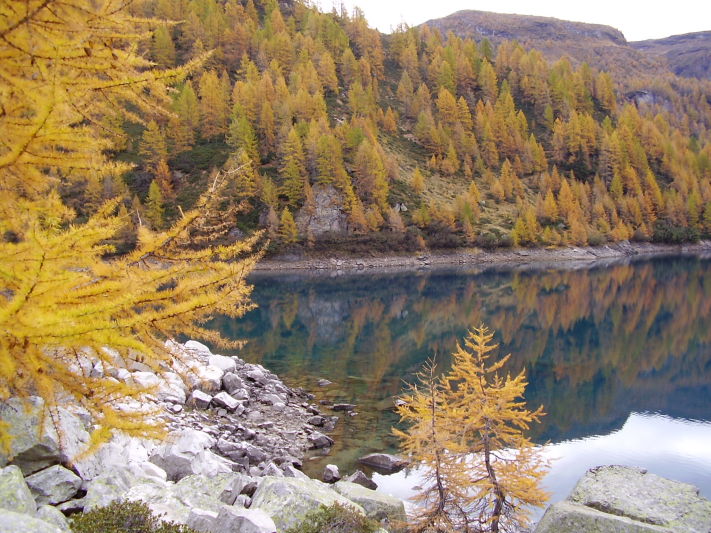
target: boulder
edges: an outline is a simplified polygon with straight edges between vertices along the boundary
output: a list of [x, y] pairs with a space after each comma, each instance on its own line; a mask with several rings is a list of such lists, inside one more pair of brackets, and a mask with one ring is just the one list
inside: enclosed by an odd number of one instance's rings
[[307, 512], [318, 509], [322, 505], [329, 506], [337, 503], [350, 506], [358, 512], [364, 514], [363, 508], [347, 499], [331, 489], [326, 485], [315, 480], [306, 480], [286, 477], [282, 478], [264, 477], [261, 481], [252, 499], [251, 509], [259, 508], [272, 517], [279, 532], [283, 531], [299, 523]]
[[[113, 501], [120, 499], [132, 487], [138, 485], [152, 485], [159, 491], [165, 491], [167, 486], [165, 479], [165, 472], [158, 468], [153, 469], [151, 465], [128, 465], [120, 466], [114, 465], [92, 480], [87, 487], [87, 495], [81, 500], [85, 512], [108, 505]], [[162, 472], [162, 476], [157, 472]]]
[[284, 476], [287, 477], [302, 479], [310, 480], [310, 478], [303, 472], [292, 465], [287, 463], [281, 466]]
[[191, 365], [190, 370], [187, 374], [187, 379], [192, 390], [196, 389], [209, 394], [214, 394], [220, 391], [222, 386], [222, 378], [224, 374], [224, 370], [212, 365], [204, 366], [200, 363]]
[[210, 395], [199, 390], [194, 390], [191, 394], [190, 399], [191, 403], [197, 408], [203, 409], [207, 409], [212, 401], [213, 397]]
[[218, 513], [201, 509], [191, 509], [186, 522], [187, 526], [200, 532], [211, 532], [215, 526], [218, 515]]
[[311, 449], [316, 449], [328, 447], [332, 446], [334, 443], [333, 439], [332, 439], [326, 435], [319, 432], [314, 432], [308, 436], [308, 439]]
[[254, 482], [254, 478], [249, 476], [237, 473], [232, 473], [232, 480], [229, 485], [224, 487], [219, 495], [219, 500], [228, 505], [234, 505], [237, 498], [241, 495], [243, 491], [249, 484]]
[[335, 483], [341, 479], [341, 475], [337, 466], [332, 464], [329, 464], [325, 466], [323, 473], [322, 478], [325, 483]]
[[368, 517], [378, 521], [386, 520], [388, 524], [398, 527], [402, 527], [406, 521], [406, 515], [403, 501], [383, 493], [368, 489], [358, 484], [345, 481], [339, 481], [334, 486], [334, 490], [349, 500], [361, 506], [365, 511]]
[[216, 520], [215, 526], [210, 533], [276, 533], [277, 528], [273, 519], [261, 509], [248, 509], [232, 507], [233, 508], [226, 507], [221, 510]]
[[236, 369], [236, 363], [233, 358], [215, 354], [208, 357], [208, 364], [216, 367], [221, 369], [225, 373], [233, 373]]
[[0, 510], [0, 533], [64, 533], [61, 529], [55, 525], [30, 515], [15, 512], [6, 510]]
[[219, 407], [223, 407], [231, 412], [235, 412], [239, 407], [243, 407], [241, 403], [235, 399], [226, 392], [222, 391], [215, 395], [212, 399], [213, 404]]
[[159, 401], [168, 402], [181, 405], [185, 404], [187, 399], [186, 393], [187, 389], [182, 379], [177, 373], [171, 372], [165, 372], [160, 375], [162, 379], [157, 391], [156, 396]]
[[348, 412], [353, 411], [356, 407], [357, 406], [353, 404], [343, 403], [333, 404], [332, 409], [335, 411], [343, 411]]
[[50, 417], [42, 416], [45, 407], [44, 400], [38, 397], [30, 397], [25, 400], [13, 398], [0, 403], [0, 421], [9, 425], [11, 437], [9, 456], [0, 447], [0, 467], [10, 463], [17, 465], [25, 476], [52, 465], [60, 463], [69, 463], [88, 447], [89, 436], [81, 419], [76, 415], [61, 407], [57, 409], [58, 413], [57, 421], [61, 439]]
[[190, 340], [184, 343], [184, 348], [193, 353], [202, 356], [206, 359], [211, 355], [211, 351], [207, 346], [197, 341], [193, 340]]
[[177, 481], [188, 475], [201, 474], [208, 476], [232, 472], [233, 463], [215, 454], [209, 450], [216, 442], [214, 438], [203, 432], [192, 429], [183, 429], [178, 435], [175, 441], [159, 446], [150, 457], [150, 461], [164, 470], [171, 481]]
[[231, 395], [233, 395], [236, 390], [244, 388], [244, 384], [241, 378], [236, 374], [231, 372], [227, 372], [223, 375], [222, 382], [223, 389]]
[[43, 505], [39, 507], [35, 516], [37, 518], [55, 526], [64, 532], [71, 533], [71, 529], [68, 520], [60, 510], [51, 505]]
[[59, 465], [58, 464], [30, 475], [25, 480], [36, 501], [37, 505], [53, 504], [53, 505], [67, 501], [71, 499], [76, 495], [82, 484], [82, 479], [69, 470]]
[[376, 490], [378, 486], [375, 482], [364, 473], [360, 470], [356, 470], [354, 473], [344, 479], [345, 481], [358, 484], [364, 487], [372, 490]]
[[36, 510], [36, 503], [23, 477], [21, 470], [17, 466], [11, 465], [0, 470], [0, 509], [19, 513], [34, 514]]
[[711, 501], [699, 496], [699, 490], [691, 485], [666, 479], [639, 468], [620, 466], [604, 466], [590, 469], [577, 484], [568, 499], [550, 506], [535, 529], [535, 533], [556, 533], [605, 531], [614, 532], [667, 532], [708, 533], [711, 529]]
[[409, 463], [401, 458], [394, 455], [381, 453], [373, 453], [360, 458], [358, 461], [363, 464], [389, 473], [393, 473], [403, 469]]

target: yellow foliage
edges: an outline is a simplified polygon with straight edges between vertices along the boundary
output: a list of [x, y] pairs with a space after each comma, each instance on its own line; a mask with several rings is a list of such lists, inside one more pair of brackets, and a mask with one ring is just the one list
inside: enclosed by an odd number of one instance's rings
[[[139, 358], [154, 370], [178, 362], [164, 342], [179, 333], [226, 345], [219, 335], [200, 326], [215, 314], [239, 317], [251, 307], [246, 276], [259, 256], [249, 253], [256, 237], [241, 243], [211, 248], [195, 242], [188, 235], [192, 229], [203, 226], [221, 196], [225, 180], [217, 178], [195, 207], [164, 233], [154, 233], [141, 226], [135, 251], [118, 259], [106, 260], [112, 238], [118, 237], [128, 223], [128, 214], [117, 198], [106, 203], [84, 224], [72, 224], [75, 215], [60, 200], [56, 188], [59, 178], [94, 183], [109, 177], [119, 177], [129, 166], [108, 160], [106, 155], [119, 135], [107, 128], [126, 119], [140, 124], [163, 111], [168, 102], [165, 81], [183, 78], [199, 61], [173, 70], [155, 71], [138, 50], [159, 23], [134, 17], [127, 10], [128, 3], [117, 0], [10, 0], [0, 2], [0, 80], [0, 189], [0, 235], [0, 321], [0, 400], [37, 394], [43, 397], [52, 416], [60, 403], [72, 399], [92, 413], [97, 428], [91, 439], [95, 445], [109, 438], [115, 428], [135, 435], [155, 435], [157, 427], [146, 418], [149, 413], [126, 412], [126, 398], [138, 398], [144, 391], [108, 378], [93, 376], [86, 365], [116, 365], [116, 358]], [[0, 425], [0, 441], [7, 442], [8, 428]]]
[[486, 327], [481, 326], [469, 332], [463, 347], [458, 344], [450, 372], [438, 378], [431, 363], [418, 375], [421, 385], [413, 385], [397, 410], [402, 421], [410, 424], [408, 431], [393, 430], [401, 438], [403, 451], [424, 468], [425, 483], [418, 497], [423, 504], [422, 513], [415, 519], [414, 531], [441, 531], [486, 532], [513, 531], [526, 526], [528, 522], [527, 506], [542, 506], [548, 496], [539, 486], [548, 464], [540, 452], [523, 433], [544, 414], [542, 408], [533, 411], [527, 410], [523, 396], [527, 384], [523, 371], [515, 376], [499, 374], [511, 355], [490, 362], [491, 352], [498, 347], [491, 343], [493, 335]]

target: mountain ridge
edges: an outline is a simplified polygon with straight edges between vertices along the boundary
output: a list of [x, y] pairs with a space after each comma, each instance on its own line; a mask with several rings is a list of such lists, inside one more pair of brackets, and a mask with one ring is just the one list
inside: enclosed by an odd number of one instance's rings
[[527, 48], [537, 48], [551, 62], [567, 56], [576, 64], [586, 62], [597, 69], [636, 75], [657, 75], [670, 71], [679, 76], [711, 80], [711, 31], [674, 35], [665, 38], [640, 41], [628, 41], [621, 31], [611, 26], [572, 21], [550, 17], [498, 13], [473, 10], [461, 10], [441, 18], [429, 20], [422, 24], [446, 34], [450, 31], [461, 37], [486, 38], [495, 46], [506, 40], [517, 40]]

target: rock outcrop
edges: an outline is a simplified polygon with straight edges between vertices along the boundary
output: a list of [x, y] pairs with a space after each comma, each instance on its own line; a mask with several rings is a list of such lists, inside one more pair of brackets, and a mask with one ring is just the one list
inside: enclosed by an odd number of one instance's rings
[[590, 469], [579, 482], [566, 500], [550, 506], [536, 528], [534, 533], [588, 533], [599, 532], [642, 533], [663, 532], [708, 533], [711, 529], [711, 502], [700, 496], [697, 488], [691, 485], [666, 479], [638, 468], [619, 466], [604, 466]]

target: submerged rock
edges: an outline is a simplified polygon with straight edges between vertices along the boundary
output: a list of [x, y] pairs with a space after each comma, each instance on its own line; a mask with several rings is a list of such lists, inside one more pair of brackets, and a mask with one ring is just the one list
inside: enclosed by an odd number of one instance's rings
[[406, 521], [406, 515], [403, 501], [384, 493], [368, 489], [358, 484], [345, 481], [339, 481], [334, 486], [334, 490], [349, 500], [358, 504], [364, 509], [368, 517], [378, 521], [385, 521], [389, 524], [395, 526], [402, 527]]
[[665, 532], [708, 533], [711, 529], [711, 502], [700, 496], [697, 488], [691, 485], [666, 479], [639, 468], [620, 466], [604, 466], [590, 469], [576, 486], [567, 500], [551, 505], [535, 529], [535, 533], [590, 533], [599, 531], [632, 533]]
[[408, 462], [394, 455], [381, 453], [373, 453], [360, 458], [358, 461], [361, 463], [386, 472], [393, 473], [403, 469], [408, 463]]

